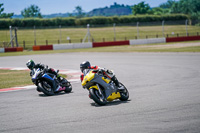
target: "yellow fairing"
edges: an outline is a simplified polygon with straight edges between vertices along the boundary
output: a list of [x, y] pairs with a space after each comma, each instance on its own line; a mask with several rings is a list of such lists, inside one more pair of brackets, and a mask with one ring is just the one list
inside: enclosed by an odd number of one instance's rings
[[119, 92], [115, 93], [115, 92], [111, 94], [107, 99], [109, 101], [113, 101], [113, 100], [121, 97], [120, 93]]
[[95, 75], [95, 74], [94, 72], [93, 74], [91, 70], [84, 78], [82, 82], [82, 86], [85, 86], [87, 82], [91, 81], [94, 77]]
[[98, 90], [98, 87], [96, 86], [92, 86], [88, 89], [91, 90], [89, 89], [94, 88]]
[[103, 80], [107, 83], [111, 82], [110, 81], [110, 79], [102, 77]]

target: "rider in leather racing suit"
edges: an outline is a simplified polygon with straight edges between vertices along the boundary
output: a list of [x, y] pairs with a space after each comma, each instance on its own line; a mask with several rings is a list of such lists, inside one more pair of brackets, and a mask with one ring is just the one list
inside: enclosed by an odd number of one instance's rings
[[91, 66], [89, 61], [84, 61], [86, 62], [82, 62], [80, 65], [80, 67], [82, 74], [80, 75], [81, 83], [84, 77], [84, 74], [89, 73], [87, 72], [91, 69], [93, 69], [97, 70], [98, 69], [100, 71], [102, 71], [103, 75], [111, 79], [115, 84], [118, 88], [119, 89], [123, 89], [119, 84], [119, 83], [115, 75], [112, 70], [107, 69], [105, 68], [101, 68], [97, 66]]
[[56, 76], [60, 83], [64, 80], [63, 79], [58, 73], [58, 69], [56, 72], [53, 68], [48, 68], [48, 66], [40, 63], [35, 64], [33, 60], [29, 60], [26, 64], [26, 65], [31, 71], [30, 72], [30, 76], [34, 75], [33, 74], [33, 71], [32, 71], [35, 67], [37, 69], [38, 68], [43, 69], [41, 70], [46, 69], [46, 72], [56, 75]]

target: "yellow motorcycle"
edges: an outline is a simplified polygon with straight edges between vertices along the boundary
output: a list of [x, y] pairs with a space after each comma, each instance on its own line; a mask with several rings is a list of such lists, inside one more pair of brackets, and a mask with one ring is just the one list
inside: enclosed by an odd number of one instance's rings
[[84, 77], [82, 83], [83, 88], [87, 88], [89, 91], [90, 98], [94, 100], [94, 102], [98, 104], [99, 105], [105, 105], [107, 102], [112, 101], [118, 99], [122, 101], [127, 101], [129, 97], [129, 93], [125, 86], [121, 83], [119, 83], [120, 87], [120, 89], [116, 86], [114, 82], [109, 78], [105, 77], [101, 71], [97, 70], [90, 69], [87, 73], [84, 73]]

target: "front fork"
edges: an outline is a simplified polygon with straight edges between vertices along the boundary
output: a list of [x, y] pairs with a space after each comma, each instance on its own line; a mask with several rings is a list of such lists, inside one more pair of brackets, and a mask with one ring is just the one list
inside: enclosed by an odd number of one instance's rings
[[98, 88], [98, 92], [99, 92], [101, 98], [104, 99], [105, 99], [102, 91], [98, 84], [96, 84], [97, 88]]

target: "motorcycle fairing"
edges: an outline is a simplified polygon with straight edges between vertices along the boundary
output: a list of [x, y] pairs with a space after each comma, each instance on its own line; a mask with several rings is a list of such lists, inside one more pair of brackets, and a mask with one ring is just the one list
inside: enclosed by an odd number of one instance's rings
[[106, 99], [109, 101], [114, 101], [112, 100], [117, 99], [121, 97], [120, 93], [118, 92], [114, 92]]
[[88, 89], [90, 90], [92, 88], [96, 88], [94, 89], [99, 90], [99, 89], [95, 84], [94, 86], [92, 86]]
[[88, 82], [92, 80], [94, 78], [95, 74], [94, 73], [93, 74], [91, 70], [90, 72], [85, 75], [83, 81], [82, 82], [82, 86], [85, 86], [87, 83]]
[[49, 75], [45, 74], [41, 77], [49, 79], [53, 81], [55, 79], [52, 79]]
[[[111, 85], [107, 83], [103, 80], [102, 79], [103, 76], [95, 75], [94, 78], [89, 82], [93, 82], [92, 83], [101, 85], [103, 88], [107, 88], [105, 90], [105, 95], [107, 100], [108, 98], [108, 101], [112, 99], [113, 100], [119, 97], [121, 97], [120, 93], [118, 92], [119, 93], [115, 93], [117, 92], [117, 88], [116, 87]], [[99, 88], [95, 85], [96, 87], [94, 88]]]
[[103, 77], [101, 78], [107, 83], [109, 83], [111, 80], [107, 78]]
[[[53, 76], [52, 74], [49, 73], [46, 73], [42, 75], [42, 78], [44, 78], [45, 80], [49, 81], [49, 82], [54, 90], [57, 88], [58, 85], [56, 84], [55, 80], [51, 76]], [[50, 75], [52, 75], [50, 76]]]

